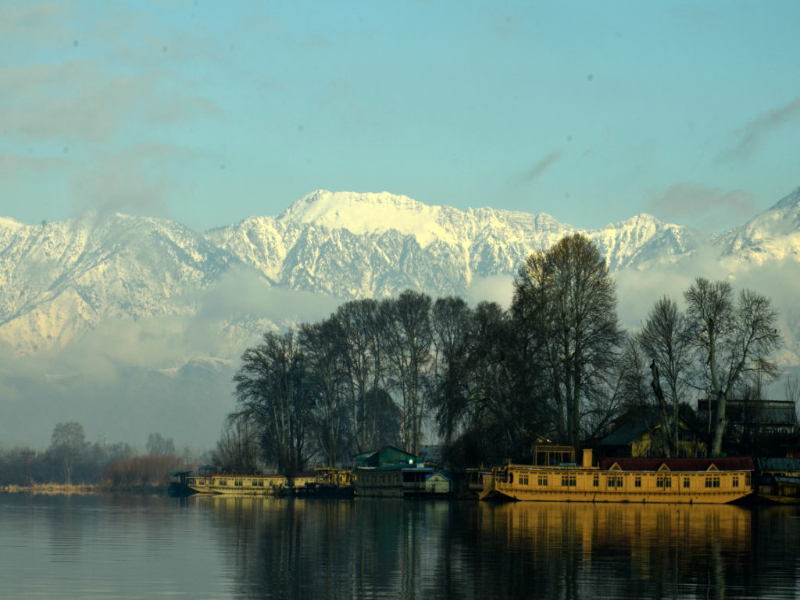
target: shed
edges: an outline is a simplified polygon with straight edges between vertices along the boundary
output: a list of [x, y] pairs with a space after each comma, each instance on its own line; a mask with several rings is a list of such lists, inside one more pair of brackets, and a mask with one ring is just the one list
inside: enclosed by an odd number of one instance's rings
[[434, 472], [425, 481], [425, 491], [427, 494], [440, 495], [445, 495], [450, 493], [452, 489], [452, 480], [441, 472]]

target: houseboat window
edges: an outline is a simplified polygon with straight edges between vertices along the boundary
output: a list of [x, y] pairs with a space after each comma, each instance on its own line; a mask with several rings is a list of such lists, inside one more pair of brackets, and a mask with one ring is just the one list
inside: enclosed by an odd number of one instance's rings
[[664, 479], [663, 477], [659, 477], [656, 482], [657, 488], [663, 488], [664, 486]]
[[635, 482], [634, 484], [636, 488], [640, 488], [641, 486], [641, 477], [642, 476], [638, 475], [636, 476], [635, 477]]
[[576, 475], [562, 475], [562, 480], [561, 485], [564, 487], [576, 487]]
[[513, 483], [514, 477], [514, 473], [512, 472], [510, 472], [508, 477], [508, 481], [509, 483]]
[[548, 484], [548, 477], [545, 475], [539, 475], [538, 478], [538, 485], [541, 486], [547, 486]]
[[749, 473], [747, 473], [745, 477], [745, 485], [749, 487], [751, 484], [751, 474]]
[[227, 480], [225, 479], [220, 479], [219, 481], [219, 485], [223, 486], [227, 486]]
[[599, 487], [599, 474], [595, 473], [593, 476], [593, 486], [595, 487]]
[[529, 485], [529, 475], [527, 474], [520, 474], [519, 481], [520, 485]]
[[685, 488], [689, 488], [690, 486], [690, 479], [689, 477], [685, 477], [683, 481], [683, 487]]
[[202, 486], [206, 485], [206, 483], [204, 479], [201, 479], [197, 481], [198, 485], [202, 485]]
[[739, 480], [738, 476], [734, 476], [732, 480], [732, 484], [734, 488], [740, 487], [739, 486]]
[[671, 488], [671, 477], [665, 477], [664, 480], [664, 487], [667, 488]]
[[235, 480], [234, 484], [236, 487], [240, 487], [243, 485], [243, 481], [240, 479], [236, 479], [238, 480]]
[[616, 478], [613, 476], [609, 476], [607, 480], [607, 487], [613, 488], [616, 484]]

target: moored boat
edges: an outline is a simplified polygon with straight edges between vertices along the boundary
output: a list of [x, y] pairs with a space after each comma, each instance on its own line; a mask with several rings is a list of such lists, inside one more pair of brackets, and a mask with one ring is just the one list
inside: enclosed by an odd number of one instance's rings
[[290, 479], [284, 475], [276, 474], [257, 475], [253, 474], [226, 474], [215, 473], [186, 477], [186, 486], [195, 493], [206, 494], [231, 495], [281, 495], [295, 492], [316, 481], [316, 473], [299, 473]]
[[525, 501], [590, 502], [630, 502], [696, 504], [725, 504], [739, 500], [752, 493], [752, 474], [755, 467], [751, 458], [603, 458], [598, 465], [593, 465], [591, 449], [584, 450], [582, 465], [575, 464], [573, 448], [569, 447], [548, 447], [536, 447], [535, 465], [507, 464], [493, 468], [491, 477], [483, 476], [484, 487], [479, 499], [505, 499]]

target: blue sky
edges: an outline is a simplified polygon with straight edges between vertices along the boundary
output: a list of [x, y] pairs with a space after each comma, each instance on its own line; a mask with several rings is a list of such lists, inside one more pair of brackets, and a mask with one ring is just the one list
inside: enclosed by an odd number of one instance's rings
[[717, 231], [740, 223], [800, 186], [800, 45], [797, 41], [799, 2], [489, 2], [451, 1], [222, 2], [176, 0], [157, 2], [0, 2], [0, 214], [28, 223], [62, 219], [92, 208], [171, 218], [199, 230], [230, 224], [252, 215], [275, 215], [312, 190], [390, 191], [431, 204], [544, 212], [579, 227], [596, 228], [646, 211], [669, 221]]

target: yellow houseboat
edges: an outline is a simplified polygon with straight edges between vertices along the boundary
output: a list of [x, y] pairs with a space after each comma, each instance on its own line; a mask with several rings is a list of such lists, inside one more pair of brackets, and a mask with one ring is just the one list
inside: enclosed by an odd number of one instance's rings
[[570, 447], [550, 447], [536, 447], [534, 466], [509, 464], [492, 468], [492, 473], [483, 475], [484, 486], [479, 499], [503, 498], [524, 501], [676, 503], [687, 504], [726, 504], [740, 499], [752, 493], [753, 460], [749, 458], [668, 459], [664, 458], [605, 458], [596, 467], [592, 463], [592, 450], [584, 450], [582, 466], [574, 463], [574, 450]]
[[316, 473], [299, 473], [293, 478], [291, 486], [286, 476], [276, 474], [266, 475], [210, 474], [186, 477], [186, 486], [195, 493], [247, 496], [252, 495], [281, 495], [297, 491], [316, 481]]

